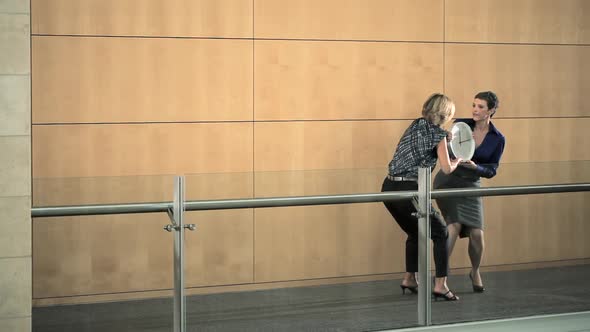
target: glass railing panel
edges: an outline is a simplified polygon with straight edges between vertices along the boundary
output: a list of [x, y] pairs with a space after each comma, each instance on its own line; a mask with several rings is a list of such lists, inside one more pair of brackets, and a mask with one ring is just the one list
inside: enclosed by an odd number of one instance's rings
[[[399, 285], [405, 269], [405, 235], [380, 202], [323, 206], [289, 207], [186, 212], [185, 223], [197, 224], [196, 230], [185, 234], [185, 277], [188, 329], [256, 331], [260, 329], [294, 331], [319, 329], [345, 331], [383, 330], [417, 325], [417, 295], [402, 293]], [[172, 326], [172, 234], [161, 230], [170, 221], [165, 213], [57, 218], [36, 218], [33, 222], [33, 323], [35, 330], [72, 330], [115, 329], [122, 324], [129, 331], [155, 327], [170, 330]], [[583, 238], [587, 231], [589, 193], [554, 194], [484, 197], [486, 248], [482, 268], [486, 292], [474, 295], [467, 274], [470, 266], [466, 238], [458, 241], [452, 257], [449, 285], [462, 299], [455, 303], [433, 303], [433, 323], [437, 324], [590, 309], [576, 294], [586, 292], [585, 286], [575, 283], [589, 277], [585, 269], [589, 248]], [[370, 193], [379, 192], [386, 169], [358, 169], [196, 174], [186, 175], [186, 201], [196, 200]], [[148, 177], [33, 179], [33, 206], [49, 206], [173, 201], [173, 175]], [[590, 182], [589, 161], [574, 162], [502, 164], [495, 178], [481, 181], [483, 186], [501, 186]], [[541, 289], [548, 284], [569, 286], [546, 291]], [[528, 301], [512, 309], [508, 303]], [[567, 307], [554, 300], [566, 300]]]
[[[170, 331], [172, 327], [173, 310], [172, 291], [173, 286], [172, 267], [173, 238], [171, 234], [163, 230], [163, 226], [170, 223], [167, 213], [34, 218], [32, 231], [33, 287], [33, 301], [32, 322], [34, 331], [138, 331], [159, 328]], [[33, 179], [33, 207], [93, 204], [111, 204], [173, 201], [174, 176], [168, 175], [153, 176]]]
[[226, 173], [211, 173], [185, 174], [186, 188], [186, 201], [202, 200], [225, 199], [236, 199], [253, 198], [254, 184], [255, 173], [249, 172], [230, 172]]
[[254, 189], [255, 197], [272, 197], [295, 196], [324, 195], [332, 195], [362, 193], [370, 193], [379, 192], [384, 178], [387, 174], [387, 168], [370, 168], [366, 169], [335, 169], [313, 170], [289, 171], [256, 172], [254, 180]]
[[506, 186], [535, 185], [577, 183], [586, 183], [590, 182], [590, 161], [581, 160], [583, 161], [569, 161], [537, 162], [504, 163], [498, 168], [496, 176], [491, 179], [482, 179], [482, 185], [487, 187], [494, 186]]
[[46, 178], [33, 178], [33, 207], [97, 204], [118, 204], [129, 203], [162, 202], [172, 201], [174, 189], [173, 184], [174, 175], [148, 175], [144, 176], [90, 177]]
[[[281, 331], [306, 331], [315, 330], [362, 331], [417, 326], [417, 296], [412, 294], [403, 295], [399, 286], [402, 274], [405, 270], [404, 259], [405, 238], [381, 202], [361, 204], [245, 209], [222, 211], [191, 211], [186, 214], [186, 222], [197, 224], [197, 231], [185, 233], [186, 246], [187, 328], [202, 331], [258, 331], [262, 329]], [[245, 175], [228, 174], [226, 187], [234, 185], [232, 194], [223, 198], [274, 197], [362, 193], [379, 192], [386, 172], [381, 168], [376, 169], [261, 172]], [[187, 175], [187, 192], [199, 192], [198, 199], [213, 199], [219, 196], [207, 174]], [[212, 176], [220, 180], [224, 175], [216, 174]]]
[[[590, 228], [588, 221], [590, 217], [590, 192], [543, 194], [487, 197], [483, 197], [484, 231], [484, 248], [480, 271], [485, 291], [481, 293], [475, 292], [469, 277], [473, 260], [477, 260], [480, 247], [477, 234], [458, 239], [450, 259], [451, 270], [448, 285], [461, 299], [457, 302], [432, 302], [432, 322], [436, 324], [511, 318], [548, 314], [556, 314], [590, 310], [590, 303], [587, 299], [590, 287], [586, 281], [590, 276], [590, 247], [586, 238]], [[507, 163], [500, 167], [497, 177], [482, 181], [482, 186], [516, 186], [577, 183], [590, 183], [590, 161], [569, 161], [565, 162]]]

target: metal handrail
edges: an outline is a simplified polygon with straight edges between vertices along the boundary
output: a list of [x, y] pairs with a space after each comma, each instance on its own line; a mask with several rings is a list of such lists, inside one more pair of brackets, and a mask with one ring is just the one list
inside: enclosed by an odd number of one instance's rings
[[31, 207], [31, 216], [35, 218], [46, 217], [56, 217], [77, 216], [98, 215], [121, 214], [143, 213], [166, 212], [172, 209], [173, 203], [171, 202], [150, 202], [146, 203], [136, 203], [114, 204], [103, 204], [83, 205], [61, 206], [39, 207]]
[[[429, 200], [441, 197], [489, 196], [590, 191], [590, 183], [521, 186], [501, 187], [430, 190], [430, 168], [420, 168], [418, 190], [367, 194], [330, 195], [312, 196], [257, 198], [215, 200], [185, 201], [184, 176], [175, 177], [175, 196], [173, 202], [138, 203], [40, 207], [32, 207], [31, 212], [32, 217], [48, 217], [119, 214], [163, 212], [167, 212], [172, 221], [172, 225], [167, 225], [163, 228], [168, 231], [174, 230], [174, 332], [186, 332], [186, 316], [184, 288], [184, 227], [194, 230], [194, 225], [184, 225], [183, 220], [184, 211], [235, 209], [322, 205], [392, 201], [416, 198], [418, 203], [416, 214], [419, 218], [419, 266], [418, 270], [421, 280], [429, 280], [430, 244], [428, 240], [430, 232], [430, 207]], [[424, 326], [431, 325], [430, 283], [420, 283], [418, 306], [418, 324]]]
[[[259, 198], [212, 200], [185, 201], [185, 211], [215, 210], [299, 206], [328, 205], [341, 204], [378, 202], [410, 199], [418, 195], [418, 191], [400, 191], [396, 192], [357, 194], [329, 195]], [[173, 202], [154, 202], [150, 203], [138, 203], [116, 204], [84, 205], [44, 207], [32, 207], [31, 216], [35, 218], [46, 217], [53, 217], [142, 213], [167, 212], [172, 208]], [[431, 199], [452, 197], [495, 196], [537, 194], [590, 191], [590, 183], [530, 185], [522, 186], [504, 186], [481, 188], [442, 189], [431, 191]]]

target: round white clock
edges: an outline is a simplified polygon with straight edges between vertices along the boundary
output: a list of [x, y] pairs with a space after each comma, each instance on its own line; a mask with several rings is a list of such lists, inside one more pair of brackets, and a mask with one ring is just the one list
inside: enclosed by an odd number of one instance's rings
[[460, 158], [463, 160], [470, 160], [473, 156], [475, 148], [475, 141], [473, 137], [473, 133], [470, 127], [466, 123], [462, 122], [456, 122], [453, 126], [451, 130], [453, 136], [452, 140], [448, 143], [449, 149], [449, 153], [451, 157]]

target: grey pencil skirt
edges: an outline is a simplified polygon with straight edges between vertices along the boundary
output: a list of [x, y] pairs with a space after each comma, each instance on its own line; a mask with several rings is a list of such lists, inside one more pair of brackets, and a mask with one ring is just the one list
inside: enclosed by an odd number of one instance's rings
[[[467, 237], [472, 229], [484, 229], [483, 205], [481, 197], [458, 197], [456, 198], [441, 198], [436, 200], [438, 206], [447, 224], [460, 223], [462, 226], [460, 237]], [[435, 189], [468, 188], [480, 188], [480, 183], [479, 178], [461, 176], [455, 173], [445, 174], [440, 170], [435, 177], [433, 187]]]

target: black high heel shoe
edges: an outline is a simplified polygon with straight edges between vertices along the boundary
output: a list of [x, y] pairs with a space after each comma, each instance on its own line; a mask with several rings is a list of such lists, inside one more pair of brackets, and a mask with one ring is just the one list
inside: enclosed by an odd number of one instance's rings
[[416, 286], [410, 286], [400, 285], [400, 287], [402, 290], [402, 294], [406, 295], [405, 294], [405, 290], [407, 289], [413, 294], [417, 294], [418, 292], [418, 287]]
[[432, 292], [433, 297], [434, 295], [434, 300], [437, 301], [439, 297], [447, 301], [457, 301], [460, 299], [456, 295], [449, 290], [445, 293]]
[[472, 283], [473, 292], [478, 293], [483, 293], [485, 290], [484, 286], [475, 285], [473, 279], [471, 272], [469, 272], [469, 277]]

